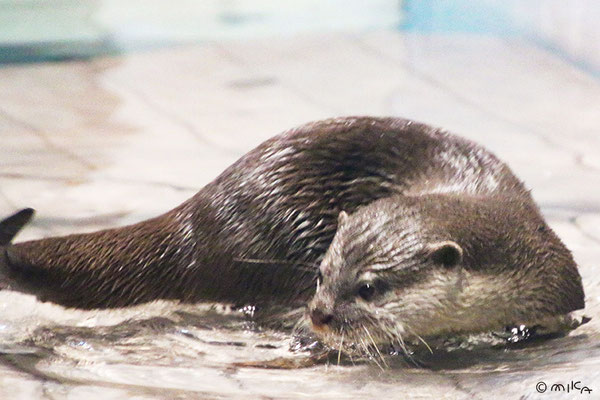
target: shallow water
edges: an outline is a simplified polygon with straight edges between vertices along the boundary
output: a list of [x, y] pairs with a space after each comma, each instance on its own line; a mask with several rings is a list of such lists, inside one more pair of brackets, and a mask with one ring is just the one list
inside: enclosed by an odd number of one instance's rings
[[89, 398], [190, 398], [360, 398], [384, 395], [388, 398], [420, 398], [424, 396], [459, 399], [488, 392], [506, 395], [530, 395], [539, 381], [550, 384], [578, 380], [594, 389], [600, 377], [600, 347], [597, 335], [582, 327], [565, 337], [510, 345], [496, 339], [496, 344], [462, 341], [435, 348], [433, 353], [417, 349], [418, 367], [398, 355], [386, 357], [387, 367], [365, 360], [338, 364], [334, 359], [322, 364], [308, 363], [306, 368], [292, 369], [273, 367], [240, 367], [238, 363], [251, 362], [259, 363], [275, 359], [302, 360], [311, 355], [306, 351], [291, 351], [292, 337], [289, 333], [262, 328], [243, 312], [220, 306], [182, 306], [161, 302], [128, 310], [101, 312], [65, 311], [53, 306], [42, 306], [40, 312], [53, 319], [40, 322], [41, 316], [17, 317], [12, 321], [12, 331], [5, 325], [2, 331], [0, 353], [2, 377], [2, 398], [28, 398], [23, 386], [16, 391], [11, 382], [27, 379], [36, 383], [27, 387], [42, 398], [79, 398], [85, 394]]

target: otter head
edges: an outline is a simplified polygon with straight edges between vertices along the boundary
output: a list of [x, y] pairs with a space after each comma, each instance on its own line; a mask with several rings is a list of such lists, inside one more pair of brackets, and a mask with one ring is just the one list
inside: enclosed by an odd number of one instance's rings
[[[338, 230], [321, 264], [316, 294], [309, 304], [306, 316], [315, 332], [329, 345], [340, 345], [340, 340], [362, 346], [380, 343], [404, 344], [404, 340], [454, 333], [487, 331], [513, 324], [534, 323], [552, 315], [563, 314], [577, 307], [567, 304], [551, 291], [554, 284], [539, 278], [546, 272], [555, 275], [552, 262], [557, 243], [551, 243], [552, 249], [546, 251], [544, 237], [539, 243], [529, 237], [519, 249], [520, 235], [506, 234], [508, 229], [527, 230], [531, 220], [519, 225], [511, 221], [498, 221], [498, 216], [487, 207], [443, 198], [399, 198], [381, 199], [349, 216], [342, 212], [339, 217]], [[573, 262], [576, 274], [563, 280], [574, 280], [573, 288], [581, 284]], [[568, 261], [560, 251], [558, 262]], [[536, 259], [526, 259], [540, 256], [540, 265], [536, 265]], [[470, 220], [465, 212], [477, 217]]]

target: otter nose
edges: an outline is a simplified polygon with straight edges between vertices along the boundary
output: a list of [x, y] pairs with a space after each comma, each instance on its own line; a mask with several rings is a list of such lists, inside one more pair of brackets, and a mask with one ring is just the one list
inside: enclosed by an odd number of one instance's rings
[[331, 313], [327, 313], [323, 311], [320, 309], [316, 308], [311, 311], [310, 316], [312, 323], [316, 326], [320, 326], [328, 324], [333, 319], [333, 315]]

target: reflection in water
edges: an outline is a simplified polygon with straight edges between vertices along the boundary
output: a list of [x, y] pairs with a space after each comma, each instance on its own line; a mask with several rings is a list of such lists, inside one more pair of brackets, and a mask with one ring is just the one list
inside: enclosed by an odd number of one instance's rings
[[[210, 396], [236, 396], [249, 393], [271, 395], [285, 394], [291, 398], [309, 394], [349, 394], [342, 386], [351, 384], [373, 395], [385, 395], [388, 385], [408, 379], [419, 381], [425, 377], [437, 379], [468, 373], [478, 376], [478, 385], [491, 385], [500, 373], [508, 371], [516, 375], [515, 382], [525, 379], [532, 373], [552, 374], [578, 365], [584, 359], [600, 359], [600, 348], [596, 339], [576, 332], [549, 340], [518, 329], [508, 332], [427, 341], [433, 348], [432, 353], [424, 345], [414, 344], [408, 358], [393, 349], [385, 356], [387, 368], [379, 369], [375, 361], [345, 355], [339, 358], [335, 351], [327, 355], [310, 340], [298, 345], [302, 341], [289, 332], [268, 329], [256, 323], [242, 310], [234, 310], [221, 306], [184, 307], [176, 306], [163, 315], [145, 315], [142, 307], [135, 316], [114, 325], [83, 326], [46, 324], [38, 327], [25, 339], [11, 342], [6, 337], [0, 350], [2, 363], [31, 375], [42, 381], [53, 382], [63, 388], [77, 388], [83, 385], [94, 389], [88, 392], [90, 398], [103, 398], [107, 387], [142, 396], [193, 398], [197, 395]], [[267, 389], [260, 385], [266, 382], [284, 382], [287, 388], [296, 387], [298, 392], [283, 390], [277, 384]], [[302, 384], [313, 375], [311, 385]], [[358, 371], [362, 379], [356, 381]]]

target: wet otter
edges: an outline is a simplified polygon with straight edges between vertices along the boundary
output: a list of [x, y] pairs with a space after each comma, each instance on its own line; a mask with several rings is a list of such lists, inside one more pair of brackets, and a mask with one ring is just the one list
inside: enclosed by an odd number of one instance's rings
[[[0, 286], [37, 295], [40, 300], [58, 303], [68, 307], [91, 308], [121, 307], [160, 299], [174, 299], [184, 302], [208, 301], [299, 306], [306, 304], [315, 293], [317, 266], [321, 263], [322, 283], [309, 308], [315, 330], [342, 333], [344, 323], [362, 325], [381, 337], [411, 329], [426, 335], [431, 329], [449, 331], [511, 323], [542, 316], [562, 314], [585, 306], [580, 276], [569, 252], [544, 222], [529, 193], [504, 163], [476, 144], [427, 125], [403, 119], [358, 117], [333, 119], [307, 124], [276, 136], [245, 155], [194, 196], [164, 215], [130, 226], [92, 233], [10, 244], [10, 240], [31, 214], [26, 211], [1, 223]], [[368, 322], [356, 322], [369, 315]]]
[[581, 286], [575, 265], [557, 237], [546, 225], [533, 203], [521, 198], [501, 194], [485, 196], [450, 193], [435, 193], [416, 196], [396, 196], [378, 200], [358, 210], [351, 216], [341, 213], [337, 232], [321, 264], [318, 289], [308, 308], [308, 313], [313, 329], [322, 335], [327, 343], [338, 345], [343, 337], [348, 343], [372, 342], [396, 343], [402, 347], [405, 340], [457, 333], [489, 331], [513, 324], [546, 325], [553, 316], [563, 315], [583, 306]]

